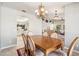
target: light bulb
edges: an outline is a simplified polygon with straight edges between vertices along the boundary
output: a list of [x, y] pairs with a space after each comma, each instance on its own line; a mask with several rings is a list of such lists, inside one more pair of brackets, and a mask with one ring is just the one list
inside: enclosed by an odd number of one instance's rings
[[41, 8], [41, 11], [44, 11], [44, 8]]
[[48, 13], [47, 9], [45, 12], [46, 13]]
[[38, 11], [39, 10], [35, 10], [36, 14]]
[[37, 15], [39, 15], [39, 12], [37, 12]]

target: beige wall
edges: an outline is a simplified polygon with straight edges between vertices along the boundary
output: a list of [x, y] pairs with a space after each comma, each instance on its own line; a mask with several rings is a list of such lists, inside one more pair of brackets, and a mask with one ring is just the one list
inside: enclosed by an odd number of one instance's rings
[[1, 28], [0, 26], [1, 30], [0, 32], [1, 36], [1, 45], [0, 43], [1, 47], [1, 48], [5, 48], [11, 46], [16, 45], [17, 41], [16, 43], [16, 33], [17, 35], [16, 30], [16, 25], [17, 15], [16, 10], [14, 10], [10, 8], [5, 7], [1, 7]]
[[[65, 6], [65, 43], [66, 47], [69, 47], [70, 44], [73, 38], [73, 37], [78, 36], [79, 36], [79, 3], [72, 3], [72, 4]], [[79, 43], [75, 49], [79, 50]]]
[[0, 19], [1, 23], [0, 24], [1, 24], [0, 29], [1, 30], [0, 33], [1, 31], [0, 35], [1, 33], [0, 37], [1, 39], [0, 40], [1, 44], [0, 42], [1, 49], [2, 49], [13, 46], [17, 44], [17, 38], [16, 40], [17, 32], [17, 26], [16, 28], [17, 24], [17, 19], [21, 16], [26, 16], [29, 20], [29, 29], [33, 34], [34, 35], [41, 35], [42, 34], [41, 29], [42, 31], [42, 27], [40, 26], [42, 26], [41, 21], [42, 20], [40, 20], [33, 15], [32, 15], [25, 13], [22, 12], [8, 7], [2, 6], [1, 7], [1, 18], [3, 19]]
[[[1, 2], [0, 4], [0, 33], [1, 31]], [[1, 46], [1, 32], [0, 34], [0, 48]]]

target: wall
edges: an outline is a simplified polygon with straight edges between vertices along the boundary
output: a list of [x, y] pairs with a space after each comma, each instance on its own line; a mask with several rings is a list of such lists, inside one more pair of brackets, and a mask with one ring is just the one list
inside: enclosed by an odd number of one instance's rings
[[42, 33], [42, 24], [41, 19], [36, 18], [35, 16], [31, 15], [29, 19], [30, 19], [29, 22], [29, 29], [33, 34], [34, 35], [41, 35]]
[[16, 28], [17, 23], [17, 19], [19, 19], [19, 17], [23, 16], [27, 16], [25, 17], [29, 19], [29, 29], [33, 34], [34, 35], [41, 35], [42, 33], [41, 29], [42, 31], [42, 27], [41, 20], [35, 17], [35, 15], [32, 15], [25, 13], [22, 12], [11, 8], [9, 8], [5, 6], [1, 6], [1, 16], [0, 23], [1, 21], [0, 25], [1, 23], [0, 27], [0, 31], [1, 29], [0, 33], [1, 35], [0, 36], [1, 40], [0, 38], [1, 45], [0, 43], [1, 49], [2, 49], [16, 45], [17, 43], [16, 34], [17, 36], [17, 26]]
[[1, 47], [2, 49], [8, 47], [15, 45], [16, 45], [17, 41], [16, 40], [16, 33], [17, 35], [16, 30], [16, 25], [17, 15], [17, 11], [10, 8], [5, 7], [1, 7], [1, 28], [0, 26], [1, 30], [0, 33], [1, 31]]
[[20, 11], [16, 11], [18, 12], [18, 18], [21, 18], [19, 17], [24, 16], [30, 20], [28, 20], [29, 24], [29, 29], [32, 33], [34, 35], [41, 35], [42, 33], [42, 24], [41, 19], [38, 19], [35, 15], [27, 14], [29, 13], [24, 13]]
[[[0, 4], [0, 33], [1, 31], [1, 2]], [[1, 46], [1, 32], [0, 34], [0, 48]]]
[[[78, 36], [79, 36], [79, 3], [75, 3], [65, 6], [65, 43], [66, 47], [69, 47], [71, 40], [72, 42], [73, 37]], [[79, 50], [79, 44], [78, 44], [76, 49]]]

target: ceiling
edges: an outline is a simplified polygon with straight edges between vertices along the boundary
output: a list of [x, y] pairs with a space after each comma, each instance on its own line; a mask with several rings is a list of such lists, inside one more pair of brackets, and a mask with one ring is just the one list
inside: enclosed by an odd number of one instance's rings
[[[4, 7], [5, 6], [16, 9], [22, 11], [20, 10], [25, 10], [27, 12], [25, 13], [35, 14], [35, 10], [39, 8], [37, 7], [42, 3], [40, 2], [4, 2], [2, 3]], [[57, 9], [59, 14], [63, 14], [64, 10], [64, 6], [72, 3], [73, 2], [43, 2], [43, 6], [44, 5], [46, 10], [47, 10], [50, 15], [53, 15], [54, 14], [54, 10]]]

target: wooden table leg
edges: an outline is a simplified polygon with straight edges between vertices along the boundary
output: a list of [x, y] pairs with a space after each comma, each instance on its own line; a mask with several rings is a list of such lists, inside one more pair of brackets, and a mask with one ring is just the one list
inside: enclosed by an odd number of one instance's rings
[[63, 47], [61, 47], [61, 50], [63, 50]]
[[61, 45], [61, 50], [64, 50], [64, 44]]
[[64, 41], [63, 39], [61, 46], [61, 50], [64, 50]]
[[44, 52], [44, 56], [47, 56], [48, 55], [47, 52]]

